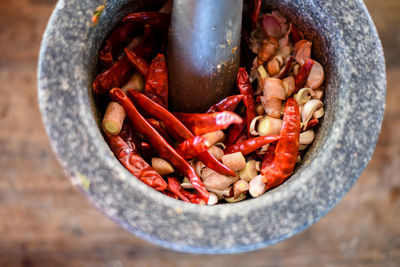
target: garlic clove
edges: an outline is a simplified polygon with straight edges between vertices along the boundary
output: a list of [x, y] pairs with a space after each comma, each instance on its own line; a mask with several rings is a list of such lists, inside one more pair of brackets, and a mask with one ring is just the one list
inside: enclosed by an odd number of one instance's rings
[[260, 196], [266, 192], [266, 187], [264, 183], [264, 178], [262, 175], [258, 175], [252, 179], [249, 183], [249, 194], [255, 198]]
[[260, 98], [263, 106], [267, 115], [276, 118], [280, 118], [281, 114], [280, 113], [282, 105], [282, 100], [274, 98], [268, 99], [267, 97], [263, 96], [261, 96]]
[[313, 93], [312, 89], [308, 88], [302, 88], [302, 89], [298, 91], [298, 93], [294, 95], [294, 98], [299, 105], [302, 106], [310, 100]]
[[312, 143], [315, 137], [315, 134], [313, 130], [311, 128], [310, 130], [300, 133], [299, 142], [302, 145], [308, 145]]
[[285, 98], [287, 98], [293, 94], [295, 90], [295, 80], [293, 76], [289, 76], [282, 80], [282, 84], [284, 88], [285, 94]]
[[263, 95], [269, 99], [274, 98], [282, 100], [285, 100], [285, 91], [282, 82], [282, 80], [275, 78], [266, 78], [264, 80]]
[[320, 87], [324, 81], [325, 77], [323, 68], [320, 63], [314, 60], [313, 59], [314, 63], [311, 70], [307, 80], [306, 85], [312, 89], [316, 89]]
[[320, 118], [324, 116], [324, 111], [323, 107], [313, 113], [313, 118], [319, 119]]
[[301, 111], [301, 116], [303, 125], [307, 125], [309, 120], [312, 118], [314, 112], [321, 108], [323, 105], [322, 101], [315, 99], [311, 99], [304, 105]]
[[312, 42], [304, 39], [299, 41], [295, 44], [294, 51], [294, 57], [296, 61], [297, 62], [301, 65], [305, 64], [305, 60], [311, 57], [311, 52]]

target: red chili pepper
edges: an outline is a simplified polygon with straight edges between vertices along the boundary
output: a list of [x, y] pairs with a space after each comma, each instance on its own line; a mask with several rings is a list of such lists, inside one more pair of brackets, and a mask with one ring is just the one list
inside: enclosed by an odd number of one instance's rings
[[317, 125], [319, 121], [317, 120], [319, 119], [314, 118], [313, 119], [309, 121], [305, 129], [305, 131], [306, 131], [312, 128], [316, 125]]
[[248, 137], [251, 137], [250, 130], [250, 125], [252, 121], [256, 116], [255, 103], [253, 92], [253, 89], [251, 85], [248, 73], [247, 73], [245, 68], [239, 68], [239, 71], [237, 77], [237, 85], [241, 93], [244, 97], [243, 98], [244, 105], [246, 106], [246, 113], [247, 131]]
[[210, 143], [207, 140], [207, 139], [201, 136], [196, 136], [194, 137], [186, 140], [181, 143], [175, 148], [178, 153], [184, 158], [186, 159], [190, 159], [194, 157], [196, 157], [200, 154], [204, 152], [210, 147]]
[[290, 56], [290, 57], [285, 66], [285, 69], [284, 70], [279, 77], [279, 79], [281, 79], [285, 78], [287, 74], [288, 74], [293, 62], [293, 56]]
[[264, 155], [262, 163], [262, 169], [263, 169], [272, 163], [273, 159], [274, 159], [276, 146], [276, 142], [274, 142], [269, 145], [268, 149]]
[[141, 142], [140, 143], [140, 151], [143, 158], [147, 161], [151, 161], [151, 160], [155, 155], [156, 157], [155, 149], [153, 149], [151, 145], [147, 142], [143, 141]]
[[112, 64], [114, 57], [117, 51], [129, 43], [133, 33], [137, 27], [135, 23], [130, 22], [126, 23], [122, 23], [116, 27], [105, 41], [103, 46], [99, 53], [99, 58], [103, 65], [108, 66]]
[[126, 49], [124, 50], [128, 58], [133, 65], [137, 71], [145, 77], [146, 77], [149, 71], [149, 66], [146, 60], [145, 60], [133, 51], [128, 49]]
[[126, 120], [123, 124], [120, 132], [119, 135], [127, 144], [137, 152], [140, 152], [140, 142], [139, 138], [135, 135], [130, 125], [129, 125]]
[[114, 87], [120, 87], [127, 83], [133, 74], [133, 67], [131, 63], [126, 55], [125, 55], [120, 59], [107, 70], [96, 77], [93, 83], [93, 89], [94, 93], [99, 95], [106, 93], [110, 89]]
[[110, 95], [113, 100], [120, 103], [126, 111], [127, 116], [135, 130], [142, 134], [159, 154], [162, 158], [166, 159], [181, 172], [188, 177], [194, 187], [206, 202], [208, 201], [209, 193], [206, 189], [203, 183], [189, 163], [178, 154], [175, 150], [146, 120], [138, 111], [131, 101], [122, 90], [115, 88], [110, 91]]
[[280, 135], [271, 135], [269, 136], [262, 136], [242, 141], [235, 144], [226, 148], [224, 151], [225, 154], [229, 154], [237, 152], [241, 152], [244, 155], [250, 154], [252, 152], [265, 145], [276, 141], [280, 139]]
[[183, 195], [189, 199], [191, 203], [203, 205], [207, 203], [197, 193], [191, 193], [187, 191], [182, 189], [181, 191], [182, 195]]
[[[166, 109], [150, 99], [143, 94], [133, 90], [128, 90], [128, 94], [135, 103], [143, 110], [151, 116], [160, 120], [163, 121], [166, 126], [167, 131], [171, 134], [172, 137], [181, 142], [194, 137], [193, 133], [188, 130], [175, 116]], [[219, 162], [208, 150], [197, 156], [199, 160], [203, 162], [206, 166], [221, 174], [228, 176], [236, 176], [235, 172], [234, 172], [226, 166]]]
[[302, 40], [302, 37], [300, 32], [294, 24], [292, 24], [291, 34], [291, 38], [294, 46], [298, 41]]
[[238, 115], [232, 112], [228, 111], [221, 111], [223, 112], [207, 113], [173, 113], [186, 127], [196, 135], [199, 135], [211, 132], [225, 129], [232, 124], [239, 124], [243, 122], [242, 118]]
[[106, 139], [111, 149], [120, 162], [121, 162], [126, 169], [143, 182], [155, 189], [159, 191], [163, 191], [167, 188], [167, 184], [159, 174], [142, 158], [136, 153], [134, 149], [127, 144], [120, 135], [110, 135], [105, 133]]
[[146, 11], [148, 12], [138, 12], [129, 14], [123, 18], [122, 22], [131, 22], [145, 24], [149, 24], [154, 27], [159, 29], [164, 30], [168, 29], [170, 20], [170, 14], [151, 11]]
[[165, 124], [164, 126], [161, 121], [152, 118], [148, 118], [147, 120], [153, 128], [155, 128], [168, 143], [171, 144], [173, 143], [167, 132], [165, 128]]
[[153, 59], [150, 65], [147, 76], [145, 86], [145, 91], [146, 95], [155, 96], [161, 101], [157, 101], [157, 103], [165, 107], [169, 106], [168, 105], [168, 77], [167, 66], [165, 58], [163, 54], [158, 54], [156, 58]]
[[281, 131], [281, 137], [277, 144], [275, 151], [275, 156], [271, 164], [260, 171], [263, 176], [264, 182], [266, 184], [267, 190], [273, 188], [283, 183], [293, 172], [297, 158], [299, 146], [300, 124], [300, 113], [298, 104], [292, 97], [287, 100]]
[[224, 143], [227, 147], [233, 145], [238, 139], [245, 131], [247, 125], [245, 116], [243, 119], [243, 121], [241, 124], [237, 124], [231, 125], [228, 129], [228, 130]]
[[174, 177], [168, 177], [168, 186], [171, 192], [175, 194], [177, 196], [182, 200], [186, 202], [190, 202], [190, 200], [184, 196], [181, 192], [181, 190], [184, 190], [181, 188], [181, 184], [179, 182], [178, 178]]
[[313, 66], [314, 62], [313, 60], [309, 59], [307, 59], [300, 69], [299, 70], [299, 71], [295, 78], [295, 93], [296, 93], [302, 88], [303, 88], [307, 81], [309, 75]]
[[229, 111], [233, 112], [236, 108], [240, 101], [242, 100], [243, 96], [244, 95], [234, 95], [227, 97], [222, 100], [216, 104], [211, 107], [210, 108], [206, 113], [211, 113], [225, 111]]
[[262, 1], [260, 0], [251, 0], [251, 11], [250, 16], [252, 24], [252, 28], [255, 29], [257, 26], [259, 16], [261, 8], [261, 5]]
[[176, 177], [168, 177], [168, 184], [170, 191], [180, 198], [182, 200], [186, 202], [189, 202], [197, 204], [206, 204], [202, 198], [197, 194], [193, 193], [191, 193], [183, 189], [182, 189], [181, 185]]

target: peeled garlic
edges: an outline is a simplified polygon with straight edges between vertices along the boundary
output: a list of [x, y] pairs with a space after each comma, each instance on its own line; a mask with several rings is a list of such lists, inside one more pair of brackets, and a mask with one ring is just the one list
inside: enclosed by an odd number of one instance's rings
[[258, 175], [252, 179], [249, 183], [249, 192], [251, 196], [255, 197], [255, 198], [260, 196], [266, 192], [266, 186], [264, 183], [264, 178], [262, 175]]
[[240, 152], [234, 152], [236, 153], [227, 154], [222, 157], [222, 161], [224, 165], [225, 165], [229, 168], [234, 171], [238, 171], [246, 167], [246, 162], [244, 157], [242, 153]]
[[314, 94], [313, 92], [312, 97], [314, 99], [322, 100], [323, 95], [323, 91], [321, 90], [313, 90]]
[[239, 171], [239, 177], [243, 180], [247, 181], [248, 182], [256, 176], [257, 176], [258, 173], [257, 168], [258, 167], [260, 162], [254, 160], [250, 160], [246, 163], [246, 167]]
[[302, 145], [307, 145], [312, 143], [314, 139], [315, 135], [314, 131], [311, 128], [310, 130], [300, 133], [299, 142]]
[[264, 116], [260, 116], [262, 115], [255, 117], [251, 122], [249, 129], [250, 130], [250, 134], [254, 135], [255, 136], [259, 135], [258, 131], [256, 131], [256, 128], [257, 122], [263, 118], [264, 118]]
[[279, 135], [282, 125], [282, 120], [280, 119], [275, 118], [267, 116], [260, 120], [260, 121], [258, 125], [258, 134], [262, 136], [275, 134]]
[[314, 112], [321, 108], [323, 105], [322, 101], [315, 99], [311, 99], [304, 105], [301, 111], [301, 116], [303, 124], [303, 125], [307, 125], [309, 120], [312, 118]]
[[223, 131], [221, 130], [217, 131], [216, 131], [204, 134], [202, 136], [209, 142], [210, 146], [211, 146], [220, 141], [224, 138], [225, 135]]
[[324, 111], [323, 107], [313, 113], [313, 118], [319, 119], [320, 118], [324, 116]]
[[294, 95], [294, 98], [299, 105], [301, 106], [308, 102], [311, 99], [312, 89], [308, 88], [303, 88], [299, 90], [297, 94]]
[[233, 190], [234, 198], [236, 198], [240, 195], [248, 190], [249, 186], [248, 182], [244, 180], [237, 180], [233, 185]]
[[247, 195], [246, 197], [246, 194], [241, 194], [240, 196], [235, 199], [234, 197], [230, 197], [224, 198], [227, 202], [232, 203], [238, 202], [243, 200], [246, 199]]
[[207, 204], [208, 205], [214, 205], [218, 203], [218, 199], [217, 195], [211, 192], [210, 191], [209, 198]]
[[214, 145], [215, 146], [211, 146], [208, 150], [217, 160], [221, 161], [222, 157], [223, 157], [224, 153], [222, 149]]
[[276, 57], [275, 57], [269, 61], [268, 61], [267, 65], [268, 73], [272, 76], [273, 76], [279, 73], [281, 68], [281, 66], [283, 63], [283, 59], [279, 56], [281, 60], [280, 60]]

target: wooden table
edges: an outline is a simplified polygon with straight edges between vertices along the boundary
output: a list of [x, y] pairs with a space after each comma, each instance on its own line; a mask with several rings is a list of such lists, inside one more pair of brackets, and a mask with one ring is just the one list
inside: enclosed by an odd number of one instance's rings
[[70, 183], [53, 153], [44, 130], [37, 104], [36, 87], [36, 69], [40, 39], [56, 0], [0, 0], [0, 9], [0, 134], [0, 266], [202, 266], [206, 265], [215, 266], [400, 266], [400, 81], [400, 30], [400, 0], [368, 0], [366, 3], [375, 21], [384, 45], [387, 63], [387, 104], [382, 131], [374, 156], [359, 180], [339, 204], [326, 216], [310, 228], [290, 239], [270, 247], [246, 254], [209, 256], [181, 254], [152, 245], [128, 233], [94, 208], [85, 199]]

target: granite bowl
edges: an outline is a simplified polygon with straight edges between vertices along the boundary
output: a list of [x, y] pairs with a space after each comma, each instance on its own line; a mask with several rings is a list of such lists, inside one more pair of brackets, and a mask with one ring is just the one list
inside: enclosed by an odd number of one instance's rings
[[91, 86], [96, 69], [97, 54], [103, 40], [117, 22], [127, 13], [137, 10], [150, 10], [159, 8], [162, 1], [149, 1], [109, 0], [97, 27], [91, 27], [90, 17], [93, 11], [102, 1], [74, 0], [67, 1], [59, 0], [48, 24], [42, 43], [38, 68], [38, 93], [40, 108], [49, 138], [57, 156], [71, 179], [95, 206], [129, 231], [153, 243], [179, 251], [197, 253], [235, 253], [249, 251], [270, 245], [287, 238], [305, 229], [321, 218], [339, 201], [355, 182], [371, 158], [380, 131], [385, 99], [385, 68], [382, 47], [375, 28], [365, 6], [361, 0], [318, 1], [264, 0], [264, 9], [276, 9], [298, 25], [314, 43], [316, 58], [326, 67], [327, 79], [325, 102], [326, 113], [313, 144], [291, 178], [284, 184], [256, 199], [251, 199], [237, 203], [212, 206], [201, 206], [185, 203], [168, 197], [150, 188], [133, 177], [115, 158], [102, 136], [99, 126], [99, 111], [94, 104]]

